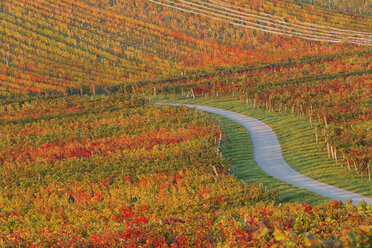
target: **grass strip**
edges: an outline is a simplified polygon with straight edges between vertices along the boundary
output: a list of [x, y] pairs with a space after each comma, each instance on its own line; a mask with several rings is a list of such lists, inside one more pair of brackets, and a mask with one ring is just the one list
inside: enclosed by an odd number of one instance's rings
[[[325, 183], [369, 197], [372, 197], [372, 184], [366, 177], [362, 178], [357, 174], [340, 167], [332, 160], [327, 158], [327, 154], [321, 151], [321, 143], [317, 144], [315, 138], [313, 131], [306, 118], [295, 116], [288, 114], [259, 109], [254, 109], [252, 104], [241, 103], [236, 97], [219, 97], [216, 99], [209, 97], [201, 99], [180, 99], [167, 97], [162, 99], [154, 99], [153, 101], [171, 102], [197, 104], [220, 108], [244, 114], [253, 117], [262, 121], [269, 125], [275, 132], [281, 145], [283, 156], [289, 165], [301, 173], [309, 177]], [[298, 191], [276, 184], [275, 179], [267, 175], [256, 165], [249, 165], [253, 162], [252, 148], [244, 148], [248, 145], [245, 140], [250, 142], [249, 135], [244, 128], [239, 132], [233, 130], [239, 130], [239, 124], [235, 124], [238, 126], [223, 129], [228, 139], [224, 142], [231, 142], [231, 144], [224, 143], [222, 149], [224, 157], [231, 157], [232, 163], [232, 173], [243, 180], [248, 183], [257, 183], [261, 182], [269, 187], [275, 187], [279, 189], [283, 201], [304, 201], [310, 203], [316, 203], [322, 201], [313, 196], [307, 195], [296, 187]], [[221, 120], [221, 126], [227, 122]], [[246, 158], [248, 162], [244, 162]], [[256, 171], [259, 170], [260, 174]]]

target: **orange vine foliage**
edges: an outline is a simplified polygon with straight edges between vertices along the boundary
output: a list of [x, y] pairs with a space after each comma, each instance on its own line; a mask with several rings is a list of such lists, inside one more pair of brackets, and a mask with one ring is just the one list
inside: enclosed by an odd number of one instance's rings
[[221, 130], [206, 116], [198, 111], [184, 107], [154, 106], [143, 100], [133, 97], [127, 99], [117, 94], [114, 98], [93, 99], [74, 97], [43, 100], [20, 101], [6, 105], [7, 111], [1, 113], [0, 120], [1, 173], [0, 184], [0, 242], [1, 246], [56, 247], [79, 247], [83, 246], [106, 247], [149, 247], [242, 246], [325, 246], [331, 242], [338, 246], [368, 245], [371, 241], [371, 206], [362, 203], [357, 207], [350, 203], [331, 202], [321, 206], [310, 206], [306, 204], [278, 204], [280, 200], [277, 192], [260, 186], [243, 184], [228, 173], [230, 164], [216, 152]]

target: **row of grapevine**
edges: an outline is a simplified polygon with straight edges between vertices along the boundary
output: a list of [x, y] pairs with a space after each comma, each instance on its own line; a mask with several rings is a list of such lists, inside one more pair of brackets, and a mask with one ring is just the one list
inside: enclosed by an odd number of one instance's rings
[[[109, 86], [131, 83], [151, 79], [164, 79], [179, 76], [197, 75], [212, 72], [217, 69], [230, 68], [264, 62], [276, 62], [321, 54], [332, 54], [366, 50], [366, 48], [343, 44], [330, 44], [322, 42], [302, 40], [294, 37], [288, 38], [278, 35], [268, 35], [262, 32], [229, 25], [224, 22], [196, 16], [192, 18], [188, 15], [144, 1], [129, 1], [113, 3], [98, 3], [90, 1], [72, 1], [68, 0], [58, 1], [27, 0], [15, 1], [6, 0], [1, 3], [0, 44], [0, 97], [7, 99], [18, 96], [50, 95], [93, 94], [97, 91], [109, 94], [108, 90]], [[365, 27], [369, 22], [369, 18], [344, 16], [334, 13], [329, 13], [334, 17], [340, 18], [346, 22]], [[281, 4], [275, 7], [267, 5], [267, 10], [284, 8]], [[316, 25], [325, 24], [324, 19], [319, 19]], [[366, 28], [358, 32], [364, 33], [370, 31]], [[233, 10], [236, 15], [241, 10]], [[329, 32], [338, 32], [336, 29]]]
[[222, 21], [226, 21], [234, 25], [278, 35], [293, 36], [305, 39], [317, 41], [322, 41], [336, 43], [348, 42], [353, 44], [364, 45], [372, 45], [371, 35], [370, 33], [358, 32], [349, 30], [335, 29], [335, 28], [308, 23], [293, 23], [286, 21], [279, 17], [260, 13], [252, 14], [248, 12], [239, 11], [231, 5], [225, 5], [212, 1], [202, 3], [199, 1], [183, 1], [185, 0], [173, 1], [169, 0], [159, 1], [149, 0], [153, 3], [182, 11], [215, 19]]
[[289, 114], [297, 113], [310, 119], [316, 137], [323, 140], [325, 147], [332, 146], [334, 151], [331, 157], [337, 157], [341, 166], [345, 166], [365, 175], [370, 175], [370, 167], [371, 155], [369, 151], [371, 141], [369, 136], [371, 119], [371, 109], [369, 105], [369, 100], [371, 93], [371, 75], [370, 54], [351, 54], [347, 56], [336, 57], [318, 61], [310, 60], [303, 60], [292, 63], [270, 66], [258, 67], [236, 72], [217, 73], [194, 79], [182, 79], [153, 83], [145, 81], [141, 84], [146, 94], [152, 94], [155, 88], [158, 94], [179, 94], [184, 96], [203, 97], [207, 95], [235, 94], [240, 95], [241, 99], [263, 109], [272, 109]]
[[295, 0], [292, 2], [296, 3], [300, 3], [315, 4], [313, 5], [329, 8], [335, 9], [340, 11], [356, 13], [360, 14], [371, 15], [371, 9], [368, 0]]
[[355, 207], [351, 203], [331, 202], [321, 206], [310, 206], [305, 203], [279, 204], [280, 200], [277, 192], [257, 185], [245, 185], [229, 174], [229, 162], [221, 157], [217, 150], [221, 132], [217, 125], [199, 111], [183, 107], [155, 106], [140, 98], [117, 95], [93, 100], [87, 97], [72, 97], [43, 100], [15, 101], [2, 107], [0, 113], [0, 164], [0, 186], [0, 242], [1, 246], [78, 247], [86, 246], [105, 247], [109, 246], [136, 247], [143, 246], [159, 247], [163, 246], [184, 247], [229, 245], [234, 246], [269, 246], [326, 245], [331, 242], [338, 246], [367, 245], [371, 240], [371, 206], [363, 203]]

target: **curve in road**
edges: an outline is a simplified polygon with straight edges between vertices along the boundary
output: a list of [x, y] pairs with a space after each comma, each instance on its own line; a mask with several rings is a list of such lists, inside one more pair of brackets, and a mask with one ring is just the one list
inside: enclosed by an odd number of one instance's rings
[[[277, 138], [273, 130], [268, 125], [263, 122], [248, 116], [235, 112], [207, 106], [184, 104], [177, 104], [165, 103], [173, 106], [182, 105], [192, 108], [197, 108], [203, 111], [218, 115], [227, 118], [236, 122], [243, 126], [249, 133], [252, 141], [254, 159], [258, 166], [266, 173], [274, 177], [298, 187], [311, 191], [323, 196], [336, 200], [340, 200], [344, 202], [348, 199], [352, 200], [354, 204], [359, 204], [362, 200], [372, 205], [372, 198], [367, 197], [348, 191], [326, 184], [310, 178], [298, 172], [288, 165], [284, 159], [281, 152], [281, 148]], [[156, 103], [162, 105], [163, 103]]]

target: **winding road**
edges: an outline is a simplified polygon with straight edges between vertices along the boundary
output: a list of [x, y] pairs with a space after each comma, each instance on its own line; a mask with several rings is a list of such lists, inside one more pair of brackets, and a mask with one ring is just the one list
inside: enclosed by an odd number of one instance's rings
[[[281, 152], [281, 148], [277, 138], [274, 132], [268, 125], [263, 122], [248, 116], [235, 112], [212, 107], [198, 105], [165, 103], [174, 106], [183, 105], [192, 108], [197, 108], [203, 111], [218, 115], [227, 118], [236, 122], [243, 126], [249, 133], [252, 141], [253, 149], [253, 157], [258, 166], [266, 173], [274, 177], [298, 187], [311, 191], [323, 196], [336, 200], [340, 200], [345, 202], [349, 199], [351, 199], [355, 205], [362, 201], [372, 204], [372, 198], [367, 197], [348, 191], [326, 184], [310, 178], [298, 172], [288, 165], [284, 159]], [[156, 103], [161, 105], [165, 104], [163, 103]]]

